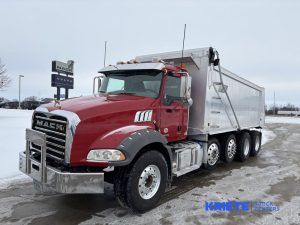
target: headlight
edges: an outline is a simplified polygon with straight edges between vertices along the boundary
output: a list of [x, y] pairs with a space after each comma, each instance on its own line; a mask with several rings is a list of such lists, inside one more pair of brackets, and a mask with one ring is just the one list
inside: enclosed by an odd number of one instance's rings
[[87, 158], [87, 160], [98, 161], [121, 161], [126, 159], [125, 155], [120, 151], [119, 150], [109, 149], [95, 149], [97, 150], [92, 150], [88, 153]]

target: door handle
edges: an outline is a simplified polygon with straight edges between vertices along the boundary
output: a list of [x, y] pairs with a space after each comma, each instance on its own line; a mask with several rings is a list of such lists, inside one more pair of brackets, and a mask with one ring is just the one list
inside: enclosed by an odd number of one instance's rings
[[166, 109], [167, 114], [168, 113], [172, 113], [174, 111], [171, 109]]

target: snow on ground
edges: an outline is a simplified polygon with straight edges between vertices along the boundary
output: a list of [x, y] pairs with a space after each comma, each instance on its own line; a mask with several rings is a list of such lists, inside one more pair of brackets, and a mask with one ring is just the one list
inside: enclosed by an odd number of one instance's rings
[[0, 109], [0, 152], [1, 156], [0, 161], [0, 187], [4, 187], [8, 185], [13, 180], [22, 180], [26, 178], [18, 169], [18, 155], [20, 151], [25, 150], [25, 129], [30, 127], [31, 122], [31, 118], [33, 111], [27, 110], [4, 109]]
[[300, 117], [291, 117], [275, 116], [266, 116], [265, 118], [265, 122], [268, 123], [277, 123], [294, 124], [300, 124]]
[[263, 145], [270, 141], [274, 139], [276, 135], [275, 135], [273, 131], [266, 129], [262, 129], [262, 136], [261, 145]]
[[[275, 116], [266, 116], [265, 119], [265, 123], [268, 124], [280, 123], [287, 124], [300, 124], [300, 117], [293, 117]], [[267, 129], [263, 129], [262, 132], [262, 145], [265, 144], [275, 138], [275, 134], [271, 131]]]

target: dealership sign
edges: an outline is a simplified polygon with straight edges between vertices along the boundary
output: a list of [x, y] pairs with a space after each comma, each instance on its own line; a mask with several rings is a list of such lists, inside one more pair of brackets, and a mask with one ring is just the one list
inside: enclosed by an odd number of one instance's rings
[[64, 63], [59, 61], [52, 61], [52, 72], [55, 72], [64, 74], [69, 75], [73, 75], [73, 73], [74, 61], [70, 60], [68, 61], [66, 62], [68, 63]]
[[61, 75], [56, 74], [52, 74], [51, 81], [51, 86], [53, 87], [57, 87], [69, 89], [73, 89], [74, 87], [74, 79], [71, 77], [69, 77]]
[[73, 69], [74, 71], [74, 61], [70, 60], [67, 61], [67, 63], [62, 62], [55, 60], [56, 61], [52, 61], [52, 72], [56, 72], [52, 74], [51, 75], [51, 86], [57, 88], [57, 91], [56, 96], [57, 100], [60, 100], [61, 96], [60, 89], [63, 88], [65, 89], [65, 99], [68, 99], [69, 91], [69, 89], [74, 89], [74, 78], [69, 76], [73, 76], [74, 74]]

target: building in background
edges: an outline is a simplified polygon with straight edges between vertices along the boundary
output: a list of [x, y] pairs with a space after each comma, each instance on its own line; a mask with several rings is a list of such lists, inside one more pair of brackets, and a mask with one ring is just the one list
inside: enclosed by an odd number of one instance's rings
[[[53, 99], [51, 98], [37, 99], [36, 97], [32, 96], [33, 97], [28, 97], [24, 99], [21, 103], [21, 108], [24, 109], [33, 110], [40, 106], [40, 105], [49, 103], [53, 101]], [[0, 108], [15, 109], [17, 109], [19, 104], [18, 100], [15, 99], [11, 100], [12, 101], [2, 98], [0, 98]]]
[[287, 111], [280, 110], [276, 113], [279, 115], [286, 116], [300, 116], [300, 111], [289, 111], [291, 110]]

